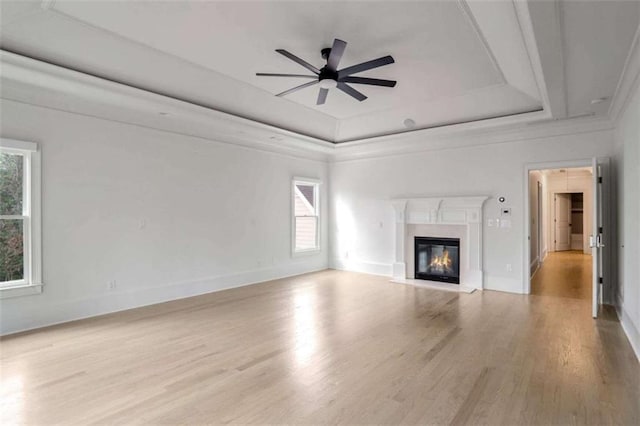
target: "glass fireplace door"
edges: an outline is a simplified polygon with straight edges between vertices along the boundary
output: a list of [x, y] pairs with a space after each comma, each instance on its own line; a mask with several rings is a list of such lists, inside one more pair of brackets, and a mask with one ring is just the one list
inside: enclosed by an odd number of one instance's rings
[[422, 279], [459, 284], [460, 280], [460, 240], [452, 238], [415, 237], [415, 279]]

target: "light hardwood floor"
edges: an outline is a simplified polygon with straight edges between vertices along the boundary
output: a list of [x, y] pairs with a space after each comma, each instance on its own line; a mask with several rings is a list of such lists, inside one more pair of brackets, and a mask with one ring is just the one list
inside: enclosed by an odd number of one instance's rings
[[63, 424], [276, 423], [497, 424], [640, 424], [640, 367], [618, 322], [609, 318], [592, 321], [587, 300], [542, 296], [525, 296], [488, 291], [462, 294], [391, 284], [387, 278], [339, 271], [324, 271], [85, 320], [1, 339], [1, 423]]
[[552, 252], [548, 254], [540, 269], [536, 272], [532, 279], [531, 286], [531, 293], [538, 295], [553, 296], [573, 298], [586, 300], [590, 302], [592, 293], [592, 257], [580, 251], [563, 251], [559, 252]]

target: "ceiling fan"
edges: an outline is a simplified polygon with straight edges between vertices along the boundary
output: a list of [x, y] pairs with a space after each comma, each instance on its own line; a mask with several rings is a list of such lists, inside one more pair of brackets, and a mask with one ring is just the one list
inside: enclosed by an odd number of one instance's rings
[[368, 97], [347, 83], [392, 87], [396, 85], [397, 81], [364, 77], [352, 76], [358, 73], [390, 64], [395, 62], [392, 56], [386, 56], [338, 70], [338, 65], [348, 44], [344, 40], [335, 39], [331, 48], [325, 48], [321, 50], [322, 58], [327, 61], [326, 65], [319, 69], [300, 58], [283, 49], [276, 49], [277, 52], [297, 63], [316, 75], [296, 74], [262, 73], [256, 73], [257, 76], [280, 77], [309, 78], [314, 80], [279, 93], [275, 96], [284, 96], [302, 89], [318, 84], [320, 88], [316, 104], [321, 105], [325, 103], [330, 88], [336, 88], [351, 96], [359, 101], [364, 101]]

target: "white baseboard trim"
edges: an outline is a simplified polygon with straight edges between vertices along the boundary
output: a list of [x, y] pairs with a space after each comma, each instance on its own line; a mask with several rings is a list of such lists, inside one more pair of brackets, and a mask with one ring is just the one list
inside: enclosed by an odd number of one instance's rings
[[485, 273], [484, 278], [484, 285], [483, 290], [488, 290], [499, 291], [518, 294], [525, 294], [524, 281], [520, 279], [515, 279], [506, 277], [496, 276], [490, 275]]
[[538, 270], [539, 268], [540, 263], [539, 261], [539, 257], [535, 257], [530, 264], [530, 277], [533, 277]]
[[621, 305], [617, 305], [616, 310], [622, 327], [635, 353], [637, 359], [640, 361], [640, 333], [629, 316]]
[[391, 277], [393, 273], [393, 265], [389, 263], [380, 263], [338, 258], [331, 258], [329, 262], [329, 267], [332, 269], [365, 273], [375, 275], [386, 276]]
[[36, 310], [30, 311], [28, 315], [22, 310], [14, 309], [7, 303], [3, 303], [0, 313], [0, 335], [6, 335], [121, 311], [235, 288], [327, 269], [326, 261], [317, 259], [301, 262], [297, 262], [281, 266], [247, 271], [236, 274], [220, 276], [185, 282], [172, 283], [160, 286], [96, 295], [91, 297], [48, 304]]

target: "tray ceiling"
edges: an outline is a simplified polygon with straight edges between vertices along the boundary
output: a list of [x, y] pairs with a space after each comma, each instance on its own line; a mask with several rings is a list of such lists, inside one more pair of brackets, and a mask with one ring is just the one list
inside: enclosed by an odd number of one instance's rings
[[[541, 31], [557, 23], [524, 23], [513, 2], [414, 1], [358, 2], [312, 1], [286, 2], [239, 2], [77, 1], [2, 1], [1, 5], [1, 48], [23, 55], [316, 138], [337, 143], [414, 130], [547, 110], [547, 100], [542, 71], [535, 68], [538, 53], [525, 28]], [[273, 95], [308, 80], [255, 77], [256, 72], [306, 73], [305, 69], [273, 51], [282, 47], [320, 68], [323, 64], [319, 49], [330, 46], [335, 37], [349, 42], [340, 67], [391, 54], [397, 63], [357, 75], [397, 80], [395, 89], [353, 85], [369, 97], [362, 103], [335, 89], [330, 92], [325, 105], [316, 106], [317, 85], [282, 98]], [[634, 28], [633, 5], [624, 9], [617, 9], [610, 21], [621, 14], [631, 15], [615, 33], [600, 44], [625, 41], [615, 52], [616, 69], [612, 66], [604, 93], [614, 90]], [[580, 35], [583, 10], [571, 5], [571, 38]], [[565, 109], [576, 112], [590, 94], [574, 97], [581, 104]], [[577, 59], [570, 65], [579, 67], [584, 58], [572, 51]], [[416, 124], [411, 130], [403, 124], [408, 117]], [[601, 14], [611, 15], [607, 7]]]

